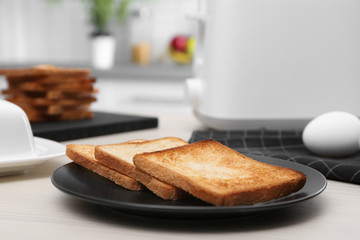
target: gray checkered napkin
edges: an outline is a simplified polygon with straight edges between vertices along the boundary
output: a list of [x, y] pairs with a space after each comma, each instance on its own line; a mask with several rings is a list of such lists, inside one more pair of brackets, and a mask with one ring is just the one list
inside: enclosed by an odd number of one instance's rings
[[258, 130], [222, 131], [211, 130], [199, 131], [194, 131], [189, 142], [195, 142], [207, 139], [214, 139], [241, 153], [255, 155], [263, 156], [296, 162], [300, 164], [306, 165], [315, 169], [322, 173], [327, 179], [360, 184], [360, 153], [344, 158], [329, 158], [315, 155], [308, 151], [303, 144], [302, 139], [302, 132], [298, 130], [274, 130], [260, 129]]

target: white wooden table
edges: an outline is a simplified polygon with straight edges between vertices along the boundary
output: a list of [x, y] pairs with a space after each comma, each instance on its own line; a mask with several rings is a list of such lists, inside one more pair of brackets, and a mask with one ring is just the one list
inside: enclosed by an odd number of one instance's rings
[[[360, 186], [352, 184], [333, 181], [328, 181], [328, 185], [324, 192], [316, 197], [293, 206], [273, 212], [255, 214], [231, 219], [203, 220], [199, 221], [159, 219], [124, 214], [79, 200], [65, 194], [53, 186], [50, 179], [54, 170], [71, 161], [65, 156], [52, 159], [38, 165], [24, 174], [5, 177], [0, 177], [0, 239], [108, 239], [245, 239], [360, 239]], [[114, 143], [137, 138], [145, 138], [150, 139], [168, 136], [176, 136], [188, 140], [191, 134], [192, 130], [201, 128], [201, 124], [190, 114], [164, 114], [159, 116], [159, 127], [151, 129], [64, 142], [63, 143], [103, 144]]]

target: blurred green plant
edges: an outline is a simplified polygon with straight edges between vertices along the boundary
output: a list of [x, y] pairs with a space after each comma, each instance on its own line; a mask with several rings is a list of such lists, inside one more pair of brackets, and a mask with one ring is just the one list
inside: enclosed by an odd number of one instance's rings
[[[112, 19], [112, 17], [116, 17], [118, 24], [124, 24], [129, 13], [128, 14], [129, 7], [134, 0], [82, 0], [85, 6], [87, 13], [89, 22], [94, 28], [92, 35], [106, 35], [110, 34], [109, 30], [109, 26]], [[48, 5], [55, 5], [61, 2], [61, 0], [47, 0]]]
[[93, 35], [100, 35], [109, 34], [109, 25], [112, 17], [115, 16], [117, 20], [120, 24], [124, 23], [127, 17], [128, 13], [128, 9], [132, 1], [133, 0], [83, 0], [86, 6], [87, 12], [88, 12], [89, 20], [94, 29]]

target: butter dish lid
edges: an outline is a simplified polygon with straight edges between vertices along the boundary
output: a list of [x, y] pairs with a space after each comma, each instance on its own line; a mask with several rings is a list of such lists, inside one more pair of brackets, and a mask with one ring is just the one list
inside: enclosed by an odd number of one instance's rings
[[33, 136], [31, 126], [26, 114], [20, 107], [10, 102], [4, 100], [0, 100], [0, 175], [9, 174], [25, 170], [29, 167], [41, 162], [49, 158], [65, 155], [65, 146], [54, 141], [36, 137]]

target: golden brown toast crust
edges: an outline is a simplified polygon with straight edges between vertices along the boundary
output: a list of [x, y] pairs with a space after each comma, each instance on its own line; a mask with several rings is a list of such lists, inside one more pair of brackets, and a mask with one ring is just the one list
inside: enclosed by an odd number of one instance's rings
[[144, 151], [153, 151], [188, 144], [187, 142], [181, 139], [172, 137], [163, 138], [147, 141], [136, 141], [136, 140], [118, 144], [102, 145], [95, 147], [95, 158], [105, 165], [114, 169], [130, 177], [135, 179], [145, 185], [150, 190], [163, 199], [168, 199], [177, 200], [188, 195], [180, 189], [159, 180], [136, 168], [132, 161], [132, 157], [137, 153], [141, 153]]
[[15, 89], [23, 91], [48, 91], [52, 90], [71, 91], [92, 91], [93, 89], [93, 82], [69, 82], [55, 83], [49, 84], [51, 83], [43, 84], [39, 83], [36, 81], [23, 81], [25, 82], [17, 83], [9, 83], [9, 89]]
[[94, 113], [90, 111], [84, 110], [75, 110], [63, 111], [59, 114], [55, 114], [50, 115], [45, 113], [41, 113], [34, 111], [27, 111], [25, 108], [24, 110], [28, 117], [31, 122], [39, 122], [66, 121], [79, 120], [90, 119], [94, 117]]
[[64, 99], [60, 101], [56, 100], [50, 100], [46, 98], [38, 98], [18, 97], [9, 97], [7, 100], [14, 103], [19, 104], [25, 104], [28, 106], [48, 106], [52, 105], [71, 106], [81, 105], [84, 104], [88, 104], [96, 101], [96, 97], [89, 97], [83, 98], [79, 100], [71, 99]]
[[85, 97], [91, 97], [95, 94], [98, 93], [98, 89], [94, 88], [90, 91], [86, 90], [87, 91], [79, 91], [75, 89], [63, 90], [48, 90], [22, 91], [19, 89], [6, 89], [2, 90], [2, 94], [5, 95], [9, 95], [9, 97], [18, 98], [18, 97], [37, 98], [42, 98], [50, 100], [60, 100], [60, 101], [64, 99], [77, 99], [81, 100]]
[[59, 105], [39, 106], [30, 106], [26, 104], [19, 103], [15, 103], [24, 110], [28, 115], [35, 114], [39, 115], [40, 116], [44, 115], [49, 116], [57, 116], [62, 114], [65, 112], [74, 112], [74, 114], [77, 114], [82, 111], [88, 111], [87, 109], [89, 108], [89, 104], [80, 105], [74, 106], [63, 106]]
[[9, 83], [9, 85], [14, 86], [21, 84], [28, 83], [26, 82], [31, 82], [35, 83], [39, 85], [45, 86], [57, 84], [68, 83], [66, 84], [77, 83], [81, 83], [85, 84], [90, 83], [94, 83], [96, 82], [96, 78], [88, 76], [72, 76], [52, 75], [48, 75], [50, 76], [32, 77], [11, 76], [7, 76], [6, 78]]
[[44, 65], [38, 65], [30, 68], [26, 68], [4, 69], [0, 69], [0, 75], [10, 76], [17, 77], [35, 77], [53, 75], [75, 76], [87, 76], [90, 74], [90, 70], [85, 68], [84, 69], [76, 68], [61, 68], [46, 64], [42, 64]]
[[218, 206], [247, 205], [279, 198], [290, 194], [299, 190], [304, 186], [306, 179], [305, 175], [294, 170], [259, 162], [243, 155], [213, 140], [206, 140], [195, 143], [171, 149], [149, 153], [138, 154], [133, 157], [134, 164], [141, 170], [163, 181], [182, 189], [199, 198], [205, 201]]
[[96, 160], [94, 157], [95, 146], [91, 145], [82, 145], [68, 144], [66, 150], [66, 154], [71, 160], [80, 165], [108, 179], [125, 188], [132, 190], [143, 190], [143, 185], [135, 180], [124, 175], [116, 171], [105, 166]]

